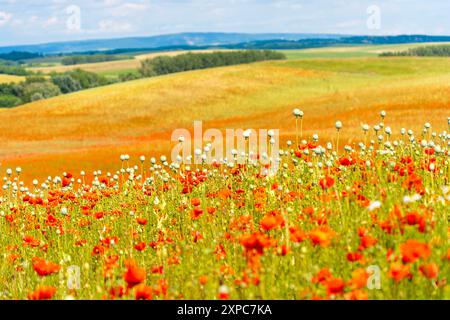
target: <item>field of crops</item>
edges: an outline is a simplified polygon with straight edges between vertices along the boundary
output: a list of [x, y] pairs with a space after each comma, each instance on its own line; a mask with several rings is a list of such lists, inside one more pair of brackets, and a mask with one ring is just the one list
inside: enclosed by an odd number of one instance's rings
[[360, 134], [361, 122], [375, 122], [378, 110], [387, 110], [397, 131], [402, 127], [420, 130], [422, 125], [420, 119], [425, 118], [434, 125], [436, 132], [447, 129], [446, 119], [450, 103], [450, 90], [447, 84], [450, 79], [450, 61], [446, 59], [426, 59], [404, 58], [394, 59], [362, 58], [358, 59], [321, 59], [269, 62], [197, 71], [135, 81], [79, 92], [25, 105], [18, 108], [0, 111], [0, 168], [21, 166], [27, 174], [23, 177], [29, 182], [35, 177], [43, 178], [60, 174], [65, 171], [77, 172], [84, 170], [89, 174], [98, 169], [114, 171], [116, 165], [110, 161], [125, 153], [135, 156], [142, 154], [167, 154], [171, 148], [170, 138], [173, 130], [177, 128], [192, 129], [194, 120], [203, 120], [205, 130], [209, 128], [280, 128], [283, 143], [294, 133], [295, 127], [285, 110], [301, 107], [309, 116], [304, 120], [305, 133], [310, 137], [317, 132], [325, 142], [334, 137], [333, 124], [337, 118], [346, 123], [346, 127], [341, 136], [346, 143], [355, 143]]
[[3, 83], [17, 83], [22, 81], [26, 79], [25, 78], [20, 76], [8, 75], [4, 74], [0, 74], [0, 84]]
[[[333, 141], [325, 145], [319, 135], [304, 141], [299, 130], [264, 167], [244, 150], [231, 160], [214, 162], [210, 165], [188, 165], [165, 158], [130, 158], [126, 154], [116, 161], [117, 171], [96, 171], [93, 179], [87, 179], [83, 173], [68, 173], [24, 186], [21, 168], [6, 171], [1, 201], [0, 246], [3, 251], [0, 291], [2, 299], [352, 299], [450, 299], [448, 282], [450, 255], [448, 217], [450, 165], [448, 159], [449, 136], [447, 132], [435, 132], [430, 123], [417, 132], [402, 130], [394, 140], [390, 117], [383, 112], [374, 128], [365, 124], [355, 139], [360, 144], [338, 149], [340, 134], [347, 125], [337, 121]], [[302, 122], [303, 114], [296, 109], [289, 122]], [[267, 174], [268, 170], [277, 165], [280, 170]], [[211, 156], [206, 148], [203, 152], [205, 159]]]
[[[137, 72], [137, 70], [141, 65], [141, 60], [154, 58], [158, 56], [173, 56], [186, 53], [189, 51], [175, 51], [137, 54], [134, 58], [124, 60], [84, 64], [64, 66], [60, 64], [57, 60], [53, 61], [48, 58], [42, 58], [39, 60], [32, 60], [33, 66], [28, 70], [46, 73], [57, 72], [63, 72], [78, 69], [82, 69], [88, 71], [98, 73], [110, 77], [116, 77], [121, 74]], [[324, 59], [347, 58], [364, 58], [375, 57], [384, 52], [389, 52], [404, 51], [413, 48], [430, 45], [426, 43], [415, 43], [411, 44], [389, 45], [356, 46], [340, 47], [332, 47], [311, 49], [293, 50], [281, 50], [289, 60], [326, 58]], [[211, 52], [212, 50], [196, 50], [196, 52]], [[215, 51], [230, 51], [228, 50], [213, 50]]]
[[[0, 168], [3, 178], [0, 200], [0, 252], [4, 260], [0, 265], [0, 299], [450, 299], [448, 280], [450, 256], [449, 235], [450, 167], [449, 160], [450, 60], [438, 58], [347, 58], [268, 62], [189, 72], [128, 82], [79, 92], [0, 111]], [[270, 159], [249, 154], [247, 146], [227, 160], [187, 165], [168, 156], [175, 144], [170, 138], [174, 129], [185, 128], [191, 132], [194, 120], [202, 120], [204, 129], [280, 129], [280, 153]], [[211, 160], [212, 156], [207, 148], [196, 155]], [[261, 158], [271, 161], [261, 165]]]
[[[407, 51], [408, 49], [421, 47], [431, 45], [428, 43], [414, 43], [410, 44], [384, 45], [357, 46], [359, 45], [344, 47], [331, 47], [311, 49], [295, 50], [281, 50], [288, 58], [293, 60], [300, 59], [327, 58], [327, 59], [336, 58], [353, 58], [372, 57], [376, 57], [385, 52], [396, 52]], [[435, 43], [432, 45], [447, 44], [449, 43]]]
[[[127, 60], [123, 60], [103, 62], [84, 64], [62, 66], [64, 65], [58, 65], [39, 67], [35, 67], [29, 68], [30, 71], [41, 72], [46, 74], [54, 72], [64, 72], [79, 69], [85, 70], [91, 72], [107, 75], [116, 75], [135, 71], [140, 68], [142, 60], [154, 58], [160, 56], [174, 56], [187, 53], [190, 51], [178, 50], [180, 51], [174, 51], [150, 53], [140, 54]], [[211, 50], [196, 50], [195, 52], [202, 53], [211, 52]], [[224, 50], [216, 50], [220, 52]]]

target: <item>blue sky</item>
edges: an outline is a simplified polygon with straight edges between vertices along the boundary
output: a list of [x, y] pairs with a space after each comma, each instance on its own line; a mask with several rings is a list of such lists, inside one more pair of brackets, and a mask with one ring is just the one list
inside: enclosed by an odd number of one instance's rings
[[377, 34], [431, 34], [450, 35], [450, 1], [445, 0], [275, 0], [82, 0], [0, 0], [0, 45], [26, 44], [69, 40], [139, 36], [185, 32], [236, 32], [259, 33], [276, 32], [299, 33]]

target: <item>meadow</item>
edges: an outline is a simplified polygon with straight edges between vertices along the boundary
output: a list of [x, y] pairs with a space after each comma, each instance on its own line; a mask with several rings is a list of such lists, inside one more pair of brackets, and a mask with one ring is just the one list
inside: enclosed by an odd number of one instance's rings
[[[113, 173], [98, 170], [92, 180], [81, 174], [65, 173], [24, 187], [21, 168], [6, 171], [1, 204], [0, 243], [2, 254], [0, 294], [2, 299], [240, 299], [336, 299], [355, 300], [378, 299], [450, 299], [448, 280], [450, 256], [448, 214], [450, 167], [448, 161], [448, 133], [433, 134], [430, 124], [416, 134], [404, 131], [401, 138], [393, 140], [388, 114], [383, 111], [376, 127], [379, 135], [368, 143], [370, 127], [364, 125], [359, 136], [361, 141], [356, 148], [347, 144], [342, 152], [338, 147], [342, 122], [336, 122], [335, 142], [321, 146], [319, 135], [304, 141], [298, 130], [290, 142], [283, 145], [278, 157], [263, 165], [244, 151], [231, 160], [190, 165], [164, 158], [133, 158], [122, 154]], [[297, 122], [304, 117], [300, 110], [293, 110]], [[268, 170], [277, 163], [280, 167], [278, 171], [268, 175]], [[207, 160], [211, 156], [206, 148], [201, 152]]]
[[[288, 57], [286, 58], [294, 60], [301, 59], [326, 58], [353, 58], [372, 57], [376, 57], [385, 52], [398, 52], [407, 51], [408, 49], [424, 47], [430, 45], [429, 43], [412, 43], [410, 44], [382, 45], [372, 45], [362, 46], [358, 45], [345, 47], [331, 47], [310, 49], [298, 50], [280, 50]], [[447, 44], [449, 43], [433, 43], [433, 45]]]
[[17, 76], [12, 75], [0, 74], [0, 84], [3, 83], [18, 83], [25, 80], [25, 77]]
[[[35, 72], [40, 72], [47, 74], [54, 72], [60, 73], [78, 69], [101, 74], [106, 76], [115, 77], [121, 74], [137, 72], [141, 65], [141, 61], [161, 56], [169, 56], [171, 57], [187, 53], [190, 51], [181, 50], [177, 51], [158, 52], [150, 53], [142, 53], [128, 59], [113, 61], [93, 63], [72, 65], [63, 65], [60, 63], [54, 63], [50, 65], [39, 66], [38, 64], [27, 69]], [[211, 50], [196, 50], [197, 53], [204, 53], [211, 52]], [[230, 51], [228, 50], [213, 50], [216, 51]]]
[[[450, 257], [448, 215], [450, 165], [448, 161], [450, 88], [450, 60], [439, 58], [364, 58], [307, 59], [257, 63], [189, 72], [127, 82], [83, 91], [0, 111], [0, 168], [5, 174], [0, 202], [0, 245], [3, 261], [0, 265], [0, 298], [7, 299], [450, 299], [448, 280]], [[185, 165], [169, 158], [174, 142], [170, 141], [172, 130], [179, 128], [192, 129], [194, 120], [202, 120], [204, 128], [280, 129], [281, 153], [267, 168], [279, 162], [280, 170], [269, 176], [250, 155], [237, 153], [236, 159], [208, 164]]]
[[[141, 65], [141, 60], [150, 59], [160, 56], [174, 56], [190, 52], [181, 50], [176, 51], [145, 53], [139, 53], [127, 60], [114, 61], [73, 65], [65, 66], [60, 63], [59, 58], [43, 58], [31, 60], [32, 66], [27, 70], [48, 74], [54, 72], [64, 72], [79, 69], [101, 74], [108, 77], [115, 78], [122, 74], [137, 72]], [[383, 45], [377, 45], [363, 46], [359, 45], [340, 47], [332, 47], [308, 49], [296, 50], [280, 50], [290, 60], [325, 58], [325, 59], [348, 58], [360, 58], [377, 57], [380, 53], [390, 52], [405, 51], [412, 48], [416, 48], [431, 45], [428, 43], [413, 43], [411, 44]], [[233, 51], [231, 50], [196, 50], [197, 53], [205, 53], [215, 51]], [[437, 45], [446, 43], [434, 43]]]
[[[147, 152], [166, 153], [171, 150], [170, 135], [175, 128], [192, 129], [194, 120], [203, 120], [205, 128], [280, 128], [283, 141], [294, 132], [295, 127], [286, 111], [296, 107], [302, 108], [308, 116], [304, 118], [305, 135], [319, 133], [324, 141], [331, 139], [334, 133], [333, 125], [337, 118], [345, 123], [346, 127], [341, 136], [348, 143], [356, 142], [362, 122], [375, 122], [376, 116], [374, 110], [387, 110], [398, 131], [402, 127], [420, 130], [420, 120], [429, 115], [428, 121], [438, 130], [445, 130], [450, 97], [447, 84], [450, 77], [448, 59], [427, 59], [405, 58], [388, 59], [372, 58], [352, 59], [318, 59], [270, 62], [190, 72], [128, 82], [84, 91], [26, 105], [10, 110], [0, 110], [1, 145], [0, 150], [1, 168], [20, 166], [27, 172], [26, 177], [40, 177], [59, 174], [66, 170], [77, 172], [84, 170], [90, 173], [97, 169], [114, 170], [114, 164], [109, 161], [124, 153], [136, 156]], [[51, 160], [52, 166], [45, 165]]]

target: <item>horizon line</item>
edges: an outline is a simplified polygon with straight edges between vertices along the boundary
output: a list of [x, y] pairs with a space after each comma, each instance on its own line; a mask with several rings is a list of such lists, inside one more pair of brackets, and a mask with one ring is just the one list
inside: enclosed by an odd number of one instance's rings
[[119, 37], [91, 38], [87, 38], [71, 40], [54, 41], [33, 43], [24, 43], [5, 45], [0, 45], [0, 48], [5, 49], [3, 48], [44, 45], [82, 42], [111, 40], [136, 39], [150, 38], [164, 36], [168, 36], [188, 34], [226, 34], [233, 35], [231, 34], [252, 35], [324, 35], [346, 37], [387, 37], [410, 36], [446, 37], [450, 37], [450, 35], [418, 34], [414, 33], [382, 34], [375, 35], [365, 34], [351, 34], [329, 33], [319, 33], [309, 32], [305, 33], [297, 32], [263, 32], [259, 33], [243, 32], [221, 32], [215, 31], [207, 32], [201, 31], [199, 32], [191, 31], [186, 32], [172, 33], [166, 33], [151, 35], [134, 35]]

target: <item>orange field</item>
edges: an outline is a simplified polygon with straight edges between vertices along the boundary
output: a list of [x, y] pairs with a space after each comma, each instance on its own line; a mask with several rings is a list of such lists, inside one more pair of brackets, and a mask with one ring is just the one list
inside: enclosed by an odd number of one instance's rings
[[[450, 256], [448, 215], [450, 166], [449, 161], [450, 60], [446, 59], [369, 59], [359, 59], [268, 62], [198, 71], [135, 81], [89, 90], [0, 111], [0, 154], [3, 182], [0, 200], [0, 246], [3, 261], [0, 265], [0, 299], [131, 300], [228, 300], [310, 300], [425, 299], [448, 300], [450, 296], [448, 281]], [[197, 164], [184, 163], [182, 158], [170, 159], [172, 131], [178, 128], [193, 129], [194, 120], [203, 120], [203, 129], [280, 129], [280, 149], [272, 148], [277, 139], [270, 140], [270, 157], [258, 150], [258, 157], [247, 150], [247, 142], [229, 158], [212, 161], [212, 151], [204, 145], [195, 150]]]
[[337, 118], [345, 124], [342, 133], [343, 144], [359, 142], [361, 123], [375, 124], [379, 110], [386, 109], [395, 136], [402, 127], [420, 130], [422, 119], [431, 123], [436, 131], [446, 129], [450, 102], [449, 71], [450, 62], [446, 59], [417, 59], [413, 58], [391, 59], [368, 58], [364, 59], [322, 59], [298, 61], [269, 62], [191, 72], [129, 82], [85, 91], [38, 102], [7, 110], [0, 110], [0, 154], [1, 168], [21, 166], [26, 174], [24, 179], [59, 174], [64, 170], [92, 172], [97, 169], [113, 170], [115, 161], [122, 152], [134, 155], [168, 153], [171, 147], [170, 134], [176, 128], [192, 128], [194, 120], [202, 120], [205, 128], [269, 128], [280, 129], [282, 138], [293, 134], [296, 125], [290, 120], [290, 110], [296, 107], [301, 108], [305, 113], [304, 121], [305, 135], [319, 134], [322, 143], [334, 139], [334, 123]]

